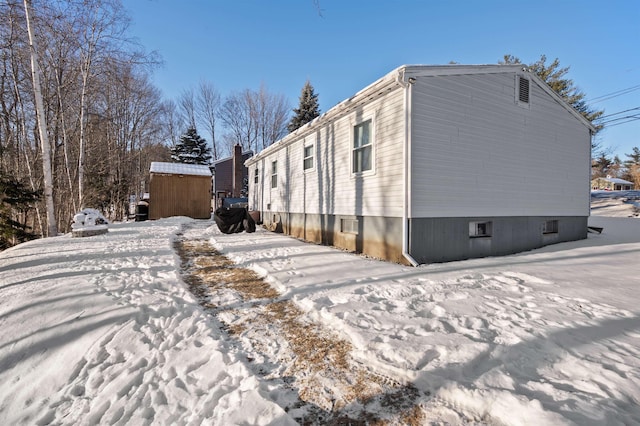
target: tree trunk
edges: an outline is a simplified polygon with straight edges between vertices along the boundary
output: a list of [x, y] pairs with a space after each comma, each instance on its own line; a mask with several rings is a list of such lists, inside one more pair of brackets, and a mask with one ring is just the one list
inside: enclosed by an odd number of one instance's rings
[[38, 63], [38, 57], [30, 22], [30, 7], [29, 0], [24, 0], [25, 14], [28, 33], [31, 56], [31, 65], [34, 90], [34, 94], [36, 105], [36, 112], [43, 159], [44, 195], [45, 199], [48, 228], [48, 236], [57, 236], [57, 225], [54, 208], [53, 191], [53, 185], [51, 157], [51, 148], [48, 137], [45, 115], [40, 83]]

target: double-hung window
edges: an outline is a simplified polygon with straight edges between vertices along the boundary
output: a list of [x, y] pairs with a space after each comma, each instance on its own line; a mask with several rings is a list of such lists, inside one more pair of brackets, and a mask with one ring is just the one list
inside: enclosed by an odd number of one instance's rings
[[304, 146], [303, 170], [304, 169], [305, 171], [313, 168], [314, 164], [314, 145]]
[[354, 126], [352, 160], [352, 169], [354, 173], [359, 173], [371, 170], [372, 168], [373, 159], [372, 120], [370, 119]]
[[278, 181], [277, 170], [277, 161], [273, 161], [272, 163], [271, 178], [271, 188], [277, 188]]

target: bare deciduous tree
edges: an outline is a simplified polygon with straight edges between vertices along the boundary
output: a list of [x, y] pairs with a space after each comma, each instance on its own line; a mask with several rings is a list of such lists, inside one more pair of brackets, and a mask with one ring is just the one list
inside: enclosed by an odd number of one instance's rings
[[284, 95], [271, 93], [266, 89], [263, 83], [256, 95], [257, 99], [258, 121], [259, 137], [257, 149], [261, 150], [269, 146], [287, 134], [286, 123], [287, 124], [290, 107], [288, 102]]
[[30, 0], [24, 0], [25, 15], [31, 55], [31, 64], [34, 95], [37, 113], [38, 131], [40, 139], [42, 151], [42, 159], [44, 182], [44, 194], [46, 206], [48, 236], [53, 236], [57, 235], [57, 224], [53, 199], [53, 176], [51, 160], [51, 147], [49, 142], [47, 125], [42, 95], [40, 80], [40, 72], [38, 55], [31, 24]]
[[216, 160], [220, 158], [220, 152], [216, 138], [216, 126], [217, 116], [221, 103], [221, 96], [212, 83], [204, 81], [201, 81], [198, 88], [196, 111], [198, 117], [206, 129], [209, 133], [212, 147], [212, 152], [213, 160]]
[[254, 91], [247, 89], [239, 93], [232, 94], [227, 97], [220, 110], [220, 117], [228, 132], [225, 137], [229, 149], [236, 144], [240, 144], [244, 150], [251, 150], [258, 152], [280, 139], [286, 134], [286, 125], [290, 108], [286, 98], [282, 95], [270, 93], [262, 84], [259, 91]]
[[254, 110], [252, 105], [250, 92], [247, 88], [245, 91], [228, 95], [221, 107], [220, 112], [220, 118], [228, 132], [225, 136], [228, 153], [232, 152], [233, 145], [238, 144], [242, 146], [243, 150], [247, 150], [252, 149], [255, 143], [257, 131]]
[[165, 125], [165, 133], [161, 139], [170, 142], [171, 146], [175, 146], [178, 142], [180, 136], [184, 130], [184, 123], [177, 110], [177, 107], [174, 101], [170, 100], [163, 102], [161, 112]]
[[185, 124], [185, 129], [190, 127], [197, 128], [196, 124], [196, 103], [194, 91], [193, 89], [185, 89], [181, 94], [179, 98], [178, 103], [183, 120]]

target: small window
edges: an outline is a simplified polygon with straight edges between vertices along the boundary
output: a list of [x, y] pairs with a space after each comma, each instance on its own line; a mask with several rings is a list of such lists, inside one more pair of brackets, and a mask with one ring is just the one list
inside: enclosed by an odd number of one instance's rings
[[469, 222], [469, 237], [490, 237], [492, 234], [492, 222]]
[[548, 220], [544, 222], [543, 227], [543, 234], [553, 234], [558, 233], [558, 220]]
[[354, 126], [353, 153], [353, 162], [352, 169], [354, 173], [359, 173], [373, 169], [372, 168], [372, 121], [368, 120]]
[[259, 180], [259, 172], [258, 168], [255, 168], [254, 171], [254, 183], [257, 184], [258, 184]]
[[518, 99], [519, 103], [525, 104], [529, 104], [530, 96], [530, 80], [522, 76], [518, 76]]
[[314, 164], [314, 157], [313, 153], [314, 149], [314, 145], [304, 146], [304, 149], [303, 169], [306, 170], [312, 169]]
[[357, 219], [341, 219], [341, 232], [344, 233], [354, 234], [358, 234], [358, 226], [359, 224]]
[[271, 188], [277, 188], [278, 179], [277, 176], [277, 161], [273, 161], [272, 163], [271, 182]]

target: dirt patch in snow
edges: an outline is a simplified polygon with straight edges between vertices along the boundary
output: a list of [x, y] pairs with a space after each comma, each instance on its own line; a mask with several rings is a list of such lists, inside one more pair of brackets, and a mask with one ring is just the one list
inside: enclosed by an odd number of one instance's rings
[[283, 300], [276, 290], [252, 270], [236, 267], [234, 263], [216, 251], [206, 240], [177, 240], [175, 247], [182, 261], [183, 277], [204, 308], [217, 317], [226, 327], [226, 331], [238, 344], [253, 371], [291, 398], [279, 398], [278, 402], [300, 424], [367, 424], [372, 425], [421, 424], [426, 415], [419, 403], [425, 396], [409, 383], [400, 383], [388, 377], [383, 376], [352, 360], [350, 343], [336, 333], [306, 318], [304, 313], [290, 300]]

